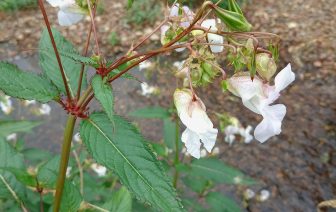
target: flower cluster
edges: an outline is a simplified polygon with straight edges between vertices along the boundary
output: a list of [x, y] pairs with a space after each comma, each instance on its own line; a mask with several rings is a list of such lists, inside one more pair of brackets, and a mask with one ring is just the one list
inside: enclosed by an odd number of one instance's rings
[[[289, 64], [274, 77], [274, 85], [269, 84], [276, 71], [275, 54], [267, 50], [258, 52], [258, 47], [254, 42], [254, 38], [247, 34], [247, 38], [244, 42], [239, 39], [234, 41], [242, 44], [237, 47], [233, 47], [225, 38], [225, 33], [221, 34], [219, 29], [227, 27], [228, 32], [233, 26], [229, 26], [225, 19], [202, 19], [196, 21], [195, 27], [190, 32], [173, 45], [186, 43], [192, 38], [190, 43], [186, 47], [175, 49], [179, 52], [189, 48], [191, 55], [181, 64], [175, 64], [180, 70], [176, 72], [175, 76], [183, 79], [183, 89], [177, 89], [174, 94], [174, 100], [178, 115], [186, 128], [182, 135], [182, 142], [185, 144], [187, 152], [196, 158], [200, 158], [202, 146], [210, 153], [216, 141], [218, 132], [206, 113], [206, 108], [201, 99], [196, 95], [193, 87], [205, 86], [212, 82], [218, 75], [220, 71], [222, 75], [223, 84], [232, 94], [241, 98], [244, 106], [250, 110], [262, 116], [263, 120], [257, 125], [254, 131], [254, 136], [257, 141], [264, 142], [274, 135], [280, 134], [282, 121], [286, 113], [286, 107], [282, 104], [272, 104], [278, 99], [281, 91], [294, 81], [295, 77]], [[196, 15], [187, 7], [174, 4], [170, 11], [168, 18], [170, 22], [161, 28], [161, 41], [164, 46], [178, 36], [182, 31], [191, 26]], [[232, 144], [237, 134], [244, 138], [244, 142], [248, 143], [252, 141], [254, 137], [249, 133], [253, 130], [251, 125], [246, 128], [231, 125], [226, 127], [224, 131], [226, 135], [225, 140]], [[236, 51], [226, 50], [229, 52], [228, 59], [235, 69], [235, 73], [230, 77], [217, 62], [216, 57], [224, 52], [226, 44]], [[247, 21], [245, 26], [250, 26]]]

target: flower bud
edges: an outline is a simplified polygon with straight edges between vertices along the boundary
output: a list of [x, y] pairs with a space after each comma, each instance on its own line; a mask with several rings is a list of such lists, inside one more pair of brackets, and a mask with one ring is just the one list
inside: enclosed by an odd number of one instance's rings
[[179, 78], [183, 79], [188, 77], [189, 67], [185, 67], [175, 73], [175, 75], [178, 79]]
[[256, 55], [256, 65], [257, 71], [260, 76], [268, 81], [270, 80], [275, 73], [277, 68], [276, 64], [273, 58], [269, 55], [266, 53], [260, 53]]
[[215, 14], [216, 12], [217, 17], [221, 19], [230, 30], [235, 31], [250, 31], [250, 30], [252, 26], [246, 19], [242, 14], [235, 12], [223, 9], [217, 6], [214, 6]]

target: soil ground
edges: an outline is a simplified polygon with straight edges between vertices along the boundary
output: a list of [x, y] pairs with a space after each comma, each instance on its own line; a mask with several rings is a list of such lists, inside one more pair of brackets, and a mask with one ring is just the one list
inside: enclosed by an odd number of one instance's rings
[[[245, 7], [246, 14], [256, 31], [272, 32], [280, 35], [282, 39], [280, 63], [278, 67], [283, 67], [290, 62], [296, 75], [296, 82], [283, 92], [279, 101], [287, 106], [287, 114], [283, 124], [281, 135], [275, 137], [263, 144], [254, 141], [250, 144], [236, 143], [230, 146], [223, 141], [223, 136], [219, 137], [218, 142], [221, 152], [220, 157], [228, 163], [239, 168], [245, 173], [262, 182], [251, 188], [257, 191], [263, 189], [271, 190], [271, 198], [264, 202], [250, 201], [248, 211], [316, 211], [317, 204], [322, 201], [336, 198], [336, 97], [335, 93], [336, 87], [335, 79], [336, 73], [336, 5], [334, 0], [284, 0], [280, 1], [266, 0], [254, 0]], [[36, 68], [32, 63], [36, 62], [36, 48], [43, 24], [42, 17], [38, 10], [33, 9], [10, 14], [0, 13], [0, 59], [11, 60], [30, 70]], [[162, 92], [160, 97], [146, 98], [139, 94], [139, 85], [126, 82], [118, 81], [115, 85], [117, 111], [122, 114], [126, 114], [137, 107], [156, 105], [169, 106], [172, 101], [172, 94], [175, 88], [174, 78], [163, 68], [158, 68], [157, 74], [150, 80], [148, 84], [160, 86]], [[127, 49], [133, 40], [151, 28], [139, 29], [133, 34], [133, 28], [120, 19], [114, 18], [123, 13], [125, 6], [121, 3], [116, 3], [108, 6], [109, 11], [114, 11], [113, 17], [107, 13], [98, 17], [98, 23], [105, 23], [99, 27], [101, 44], [103, 52], [112, 57]], [[240, 101], [221, 92], [216, 83], [208, 88], [198, 90], [198, 94], [204, 101], [210, 111], [223, 112], [229, 111], [232, 115], [237, 116], [245, 126], [249, 124], [256, 126], [260, 118], [243, 107]], [[58, 135], [61, 131], [65, 119], [58, 115], [48, 118], [47, 123], [58, 123], [54, 130], [46, 131], [51, 133], [41, 138], [31, 135], [27, 138], [38, 140], [33, 145], [49, 148], [59, 148], [60, 139]], [[87, 21], [68, 28], [57, 27], [76, 44], [82, 43], [86, 36], [86, 29], [89, 22]], [[162, 124], [158, 121], [140, 121], [140, 125], [146, 137], [152, 140], [160, 140]], [[116, 47], [111, 47], [107, 41], [108, 35], [112, 30], [121, 32], [121, 43]], [[55, 10], [48, 5], [47, 9], [51, 20], [55, 20], [56, 16]], [[236, 189], [223, 186], [222, 191], [230, 193]], [[46, 144], [48, 138], [55, 138], [53, 142]], [[143, 80], [143, 74], [133, 70]], [[156, 42], [159, 37], [155, 37], [151, 42]], [[57, 114], [61, 109], [54, 107]], [[238, 192], [235, 195], [238, 200], [240, 194]]]

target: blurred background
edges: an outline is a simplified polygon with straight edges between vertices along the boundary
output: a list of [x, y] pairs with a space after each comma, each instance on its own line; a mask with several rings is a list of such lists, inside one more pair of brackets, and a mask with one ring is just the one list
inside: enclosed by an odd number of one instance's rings
[[[265, 200], [251, 199], [248, 203], [247, 211], [316, 211], [316, 206], [322, 201], [336, 198], [336, 82], [336, 5], [334, 0], [284, 0], [280, 1], [266, 0], [240, 0], [247, 18], [253, 26], [253, 31], [272, 32], [281, 36], [279, 71], [289, 62], [297, 76], [295, 82], [283, 92], [279, 101], [287, 106], [287, 114], [283, 123], [281, 135], [272, 138], [263, 145], [256, 141], [245, 143], [238, 139], [230, 144], [225, 141], [224, 131], [220, 134], [216, 145], [219, 149], [219, 157], [227, 163], [240, 169], [247, 175], [256, 179], [261, 183], [248, 188], [257, 193], [264, 189], [270, 194]], [[123, 115], [136, 122], [147, 139], [157, 141], [162, 140], [162, 124], [160, 120], [144, 120], [131, 118], [128, 114], [137, 108], [155, 105], [165, 107], [172, 107], [172, 95], [176, 87], [173, 72], [179, 62], [186, 58], [188, 54], [174, 53], [151, 59], [146, 65], [131, 71], [139, 80], [147, 83], [147, 88], [135, 81], [117, 80], [113, 86], [116, 98], [116, 112]], [[100, 47], [105, 57], [113, 59], [127, 51], [132, 43], [151, 31], [163, 20], [168, 2], [153, 0], [135, 0], [134, 6], [130, 10], [126, 9], [126, 0], [113, 1], [105, 0], [100, 2], [96, 23], [98, 27]], [[25, 70], [40, 72], [38, 61], [38, 44], [44, 22], [35, 0], [0, 0], [0, 59], [12, 62]], [[13, 100], [11, 110], [7, 113], [0, 111], [0, 119], [18, 119], [41, 120], [43, 124], [31, 133], [23, 136], [28, 146], [59, 152], [66, 115], [58, 105], [51, 103], [47, 106], [36, 103], [29, 104]], [[238, 99], [220, 90], [219, 80], [208, 87], [197, 89], [198, 96], [205, 102], [211, 118], [217, 127], [220, 121], [216, 115], [226, 113], [238, 118], [242, 126], [256, 126], [261, 117], [247, 110]], [[85, 42], [90, 21], [89, 18], [75, 25], [68, 27], [59, 26], [57, 20], [57, 9], [45, 3], [50, 22], [81, 51]], [[240, 202], [245, 188], [223, 185], [221, 190]], [[140, 51], [160, 46], [160, 34], [155, 34], [146, 42], [147, 46]], [[191, 0], [184, 3], [196, 9], [203, 1]], [[96, 108], [94, 103], [90, 108]]]

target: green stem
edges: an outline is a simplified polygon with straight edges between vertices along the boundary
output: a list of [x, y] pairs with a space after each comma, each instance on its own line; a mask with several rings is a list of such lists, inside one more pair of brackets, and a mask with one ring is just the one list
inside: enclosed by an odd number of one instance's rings
[[71, 143], [73, 134], [74, 126], [76, 121], [76, 117], [72, 115], [69, 115], [65, 128], [63, 144], [62, 146], [61, 159], [59, 167], [59, 173], [57, 181], [56, 192], [54, 202], [54, 207], [53, 212], [58, 212], [60, 208], [61, 201], [64, 185], [69, 158], [71, 147]]
[[175, 123], [175, 155], [174, 164], [175, 170], [173, 182], [173, 185], [176, 189], [177, 187], [178, 174], [179, 175], [177, 168], [176, 167], [176, 165], [180, 164], [179, 163], [179, 147], [178, 149], [179, 145], [179, 121], [177, 118], [175, 121], [176, 125]]

